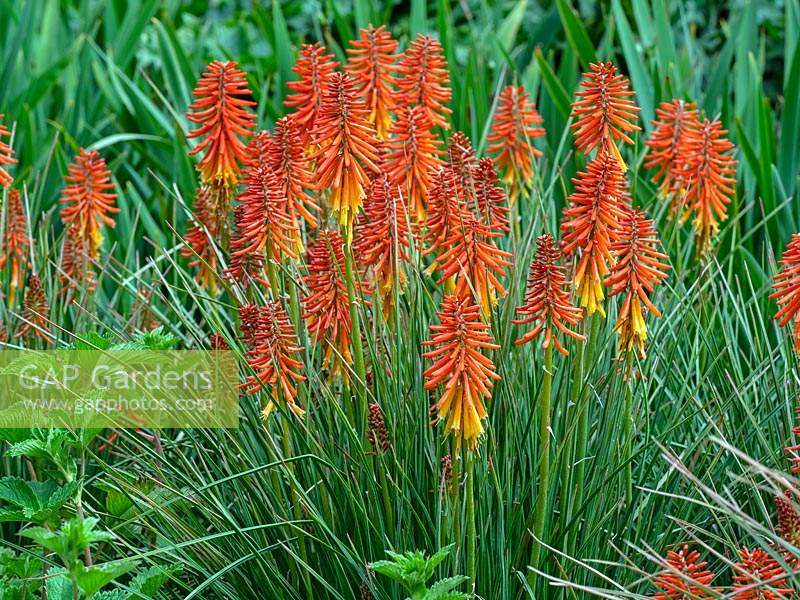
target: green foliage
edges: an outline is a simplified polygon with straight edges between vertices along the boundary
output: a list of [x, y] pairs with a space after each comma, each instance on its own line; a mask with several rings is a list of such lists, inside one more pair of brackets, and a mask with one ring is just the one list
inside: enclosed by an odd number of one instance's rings
[[422, 551], [410, 551], [403, 554], [387, 551], [392, 560], [383, 560], [374, 562], [369, 565], [371, 569], [400, 583], [402, 587], [412, 600], [456, 600], [468, 598], [467, 594], [453, 591], [468, 578], [464, 576], [449, 577], [436, 582], [428, 588], [427, 582], [433, 575], [438, 565], [453, 552], [454, 544], [441, 549], [429, 558]]

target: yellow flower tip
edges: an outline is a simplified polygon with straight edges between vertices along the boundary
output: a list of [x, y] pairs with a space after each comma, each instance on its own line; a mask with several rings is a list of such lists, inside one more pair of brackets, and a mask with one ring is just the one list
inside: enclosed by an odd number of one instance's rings
[[587, 314], [591, 315], [598, 311], [605, 319], [606, 315], [602, 302], [604, 298], [604, 293], [601, 281], [590, 281], [587, 276], [578, 283], [579, 305], [587, 309]]
[[624, 173], [629, 169], [621, 154], [617, 145], [613, 141], [609, 140], [607, 144], [608, 148], [616, 158], [618, 162], [623, 173]]
[[267, 404], [262, 410], [261, 414], [262, 420], [267, 421], [272, 413], [275, 407], [274, 401], [270, 400]]

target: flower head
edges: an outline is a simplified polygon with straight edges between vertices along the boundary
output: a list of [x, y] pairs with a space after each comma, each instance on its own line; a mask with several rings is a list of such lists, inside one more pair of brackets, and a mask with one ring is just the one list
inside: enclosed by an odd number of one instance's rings
[[505, 191], [499, 186], [493, 162], [488, 158], [481, 158], [477, 166], [473, 167], [473, 176], [476, 211], [480, 221], [494, 232], [500, 235], [510, 231], [508, 216], [509, 209], [507, 205]]
[[793, 596], [793, 590], [786, 586], [787, 574], [782, 566], [767, 552], [761, 548], [749, 549], [743, 547], [739, 551], [740, 560], [733, 567], [734, 573], [731, 599], [740, 600], [784, 600]]
[[358, 98], [355, 81], [351, 76], [335, 72], [330, 79], [316, 123], [314, 133], [314, 142], [319, 147], [314, 156], [317, 161], [317, 190], [330, 189], [329, 202], [340, 223], [346, 227], [349, 243], [354, 220], [361, 206], [369, 180], [367, 170], [379, 173], [377, 147], [374, 129], [367, 120], [368, 110], [363, 101]]
[[631, 98], [635, 94], [629, 88], [628, 78], [616, 73], [616, 67], [610, 62], [599, 62], [590, 64], [591, 71], [583, 74], [583, 79], [580, 84], [583, 89], [575, 93], [579, 99], [573, 103], [572, 115], [576, 121], [570, 126], [576, 130], [576, 148], [587, 154], [597, 147], [602, 146], [618, 160], [623, 171], [626, 167], [617, 147], [618, 140], [633, 145], [633, 141], [627, 134], [641, 129], [636, 125], [639, 109]]
[[774, 277], [773, 289], [775, 290], [769, 297], [777, 301], [778, 309], [775, 318], [782, 328], [792, 322], [794, 345], [795, 349], [800, 353], [800, 234], [796, 233], [792, 237], [780, 261], [781, 269]]
[[385, 158], [385, 165], [395, 186], [400, 188], [409, 201], [410, 208], [418, 221], [424, 220], [426, 206], [432, 174], [442, 162], [441, 157], [442, 153], [437, 136], [433, 134], [431, 124], [423, 108], [418, 105], [409, 109], [401, 108], [398, 119], [391, 128], [392, 138], [388, 141], [389, 151]]
[[23, 322], [22, 326], [15, 337], [20, 338], [27, 335], [29, 332], [43, 340], [47, 344], [53, 339], [48, 331], [50, 322], [49, 317], [49, 304], [40, 278], [36, 274], [31, 274], [28, 280], [28, 284], [25, 292], [23, 304]]
[[393, 66], [398, 57], [396, 53], [398, 45], [384, 25], [377, 28], [370, 25], [367, 29], [361, 28], [359, 39], [351, 41], [351, 48], [347, 49], [348, 61], [344, 69], [358, 80], [358, 93], [366, 99], [366, 105], [369, 110], [368, 121], [375, 126], [378, 138], [387, 139], [391, 123], [391, 113], [395, 110], [396, 104], [394, 97], [395, 78], [392, 74]]
[[585, 341], [585, 337], [568, 328], [576, 325], [582, 318], [582, 310], [572, 305], [566, 285], [565, 268], [559, 264], [561, 252], [551, 235], [543, 234], [537, 240], [537, 250], [530, 267], [524, 304], [517, 309], [517, 314], [522, 315], [520, 319], [512, 320], [516, 324], [535, 324], [534, 328], [516, 341], [517, 345], [529, 342], [544, 333], [543, 348], [547, 348], [552, 342], [557, 350], [564, 355], [569, 354], [560, 341], [557, 332], [561, 332], [579, 341]]
[[268, 147], [269, 157], [269, 163], [283, 189], [288, 202], [288, 210], [299, 230], [299, 219], [303, 218], [309, 227], [318, 227], [318, 221], [315, 215], [319, 210], [319, 206], [308, 191], [314, 188], [313, 176], [308, 155], [304, 150], [304, 144], [301, 134], [300, 128], [297, 124], [294, 116], [286, 116], [276, 121], [274, 134]]
[[[798, 456], [798, 452], [800, 452], [800, 444], [796, 445], [791, 445], [785, 448], [785, 452], [790, 455], [790, 460], [792, 464], [790, 471], [794, 474], [800, 473], [800, 456]], [[800, 426], [795, 425], [792, 429], [792, 434], [796, 437], [800, 436]], [[800, 420], [800, 406], [797, 410], [797, 416]]]
[[391, 442], [389, 440], [388, 433], [380, 404], [374, 403], [370, 403], [368, 407], [368, 430], [370, 441], [374, 449], [383, 452], [388, 451], [391, 446]]
[[686, 180], [686, 162], [688, 157], [683, 151], [686, 146], [685, 138], [687, 130], [699, 128], [698, 111], [695, 104], [674, 98], [671, 103], [663, 102], [656, 110], [657, 119], [651, 122], [655, 128], [650, 137], [645, 143], [650, 149], [645, 159], [644, 166], [649, 169], [657, 169], [652, 178], [654, 183], [660, 183], [659, 190], [665, 198], [672, 194], [676, 195], [676, 200], [680, 200], [685, 190]]
[[474, 183], [473, 178], [474, 170], [478, 163], [475, 153], [470, 140], [464, 133], [457, 131], [452, 134], [449, 139], [447, 148], [448, 164], [454, 175], [456, 183], [456, 190], [460, 197], [465, 198], [471, 193]]
[[218, 256], [213, 241], [216, 237], [217, 229], [211, 210], [210, 191], [209, 186], [202, 186], [196, 189], [193, 204], [193, 223], [188, 228], [184, 238], [186, 245], [180, 251], [182, 257], [190, 259], [188, 266], [198, 268], [196, 279], [204, 288], [214, 292], [216, 288], [216, 276], [218, 261]]
[[737, 161], [730, 155], [735, 146], [725, 137], [727, 133], [718, 120], [712, 121], [705, 119], [699, 127], [688, 127], [678, 151], [685, 157], [686, 165], [684, 205], [693, 212], [696, 235], [696, 244], [699, 252], [703, 254], [709, 252], [712, 238], [716, 235], [720, 221], [727, 219], [727, 205], [736, 192], [736, 169]]
[[644, 345], [647, 335], [643, 311], [643, 306], [657, 317], [661, 314], [651, 301], [649, 297], [654, 290], [655, 285], [660, 284], [668, 276], [664, 271], [671, 267], [663, 262], [669, 256], [657, 250], [659, 243], [653, 221], [647, 218], [645, 212], [632, 209], [623, 210], [617, 235], [618, 240], [611, 245], [610, 249], [616, 260], [605, 283], [610, 289], [609, 296], [625, 293], [619, 312], [615, 329], [619, 337], [620, 352], [629, 352], [636, 348], [640, 356], [644, 358]]
[[0, 240], [0, 247], [4, 248], [4, 252], [0, 256], [0, 270], [4, 269], [6, 265], [10, 265], [10, 288], [9, 301], [13, 303], [15, 290], [22, 287], [24, 283], [24, 268], [30, 264], [27, 256], [31, 243], [28, 233], [28, 222], [19, 191], [15, 189], [8, 189], [7, 204], [5, 211], [5, 222]]
[[59, 201], [65, 205], [60, 214], [62, 221], [66, 224], [74, 224], [77, 228], [77, 234], [86, 241], [92, 258], [97, 258], [100, 245], [103, 239], [101, 232], [102, 225], [114, 228], [116, 222], [110, 215], [118, 213], [119, 209], [115, 205], [116, 194], [110, 191], [115, 187], [110, 179], [111, 175], [105, 161], [96, 150], [89, 151], [82, 149], [64, 177], [66, 185]]
[[[17, 160], [13, 156], [14, 152], [10, 145], [2, 141], [2, 137], [10, 137], [10, 132], [0, 121], [0, 187], [9, 187], [13, 181], [13, 179], [5, 169], [4, 166], [9, 165], [16, 164]], [[0, 115], [0, 120], [2, 120], [4, 116], [1, 112]]]
[[676, 552], [672, 550], [667, 552], [665, 563], [667, 568], [655, 578], [654, 584], [660, 591], [654, 595], [655, 600], [702, 600], [711, 598], [709, 593], [712, 589], [710, 585], [716, 574], [706, 568], [708, 563], [700, 560], [700, 553], [696, 550], [689, 550], [689, 545], [685, 545]]
[[296, 111], [292, 114], [292, 118], [302, 132], [304, 137], [314, 129], [317, 117], [323, 103], [323, 97], [338, 63], [321, 43], [303, 45], [298, 58], [292, 70], [301, 78], [297, 81], [289, 82], [285, 86], [294, 93], [287, 94], [284, 104], [290, 107], [296, 107]]
[[508, 85], [500, 93], [498, 99], [498, 107], [493, 119], [491, 131], [487, 139], [489, 143], [488, 152], [495, 155], [494, 162], [498, 171], [502, 173], [502, 180], [510, 189], [510, 201], [513, 203], [522, 188], [530, 184], [533, 174], [533, 158], [543, 155], [541, 151], [532, 146], [532, 139], [544, 136], [545, 132], [540, 126], [543, 120], [523, 87]]
[[458, 443], [465, 439], [471, 448], [475, 448], [483, 431], [482, 421], [487, 415], [482, 399], [491, 398], [491, 390], [495, 381], [500, 379], [491, 360], [485, 353], [499, 347], [494, 342], [487, 324], [481, 320], [481, 309], [470, 298], [448, 295], [443, 298], [438, 314], [439, 324], [431, 325], [431, 339], [423, 342], [423, 346], [433, 348], [422, 355], [434, 362], [424, 373], [426, 390], [434, 390], [443, 384], [443, 392], [435, 405], [438, 421], [445, 423], [445, 433], [455, 435]]
[[431, 123], [444, 129], [450, 127], [447, 118], [453, 112], [446, 105], [452, 97], [449, 75], [441, 44], [436, 40], [419, 33], [403, 54], [396, 71], [400, 76], [397, 81], [398, 93], [402, 103], [409, 107], [419, 105], [423, 107]]
[[193, 93], [195, 100], [189, 107], [187, 118], [199, 127], [188, 134], [189, 139], [202, 138], [197, 146], [190, 151], [190, 155], [203, 154], [197, 166], [203, 181], [207, 183], [223, 182], [228, 185], [234, 184], [238, 178], [239, 164], [245, 158], [245, 145], [241, 138], [251, 137], [256, 115], [249, 109], [256, 105], [248, 88], [245, 73], [240, 70], [235, 62], [215, 61], [209, 64], [197, 84]]
[[798, 497], [789, 490], [785, 490], [783, 494], [776, 495], [774, 499], [777, 511], [777, 515], [778, 525], [776, 530], [782, 538], [791, 544], [796, 547], [800, 546], [800, 512], [797, 507]]
[[580, 248], [580, 255], [574, 277], [581, 307], [585, 307], [590, 315], [597, 311], [606, 316], [602, 304], [603, 296], [603, 281], [609, 272], [609, 266], [615, 261], [609, 249], [623, 209], [621, 201], [624, 194], [624, 177], [617, 159], [601, 148], [597, 155], [573, 181], [576, 187], [575, 191], [569, 198], [569, 207], [564, 210], [564, 219], [561, 226], [563, 234], [563, 252], [568, 255]]
[[457, 179], [452, 169], [448, 166], [440, 166], [432, 177], [432, 183], [429, 194], [427, 210], [425, 243], [426, 247], [423, 252], [427, 255], [443, 251], [451, 237], [453, 228], [460, 227], [461, 216], [465, 210], [463, 196], [458, 193]]
[[62, 287], [60, 293], [67, 296], [67, 303], [74, 302], [74, 296], [70, 293], [75, 291], [79, 285], [88, 293], [92, 292], [96, 286], [96, 276], [88, 242], [81, 236], [77, 225], [73, 224], [66, 229], [62, 248], [59, 279]]
[[298, 383], [307, 379], [299, 372], [303, 367], [303, 362], [297, 358], [304, 351], [299, 345], [297, 337], [286, 310], [276, 301], [269, 301], [264, 306], [244, 305], [239, 310], [241, 328], [249, 348], [245, 355], [248, 364], [255, 372], [240, 386], [246, 395], [256, 393], [263, 387], [267, 387], [273, 398], [264, 410], [265, 417], [272, 411], [274, 401], [283, 401], [296, 416], [303, 416], [304, 412], [296, 403]]

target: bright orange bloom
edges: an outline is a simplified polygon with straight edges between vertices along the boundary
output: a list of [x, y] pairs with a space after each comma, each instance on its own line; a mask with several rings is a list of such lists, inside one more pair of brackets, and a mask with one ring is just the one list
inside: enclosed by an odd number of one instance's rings
[[75, 291], [79, 285], [88, 293], [92, 292], [96, 286], [96, 279], [88, 242], [81, 237], [77, 225], [73, 224], [66, 229], [62, 248], [59, 279], [62, 286], [60, 294], [67, 296], [67, 304], [72, 303], [75, 298], [69, 293]]
[[289, 409], [298, 417], [303, 417], [304, 410], [296, 404], [298, 382], [306, 381], [306, 377], [299, 372], [303, 367], [302, 361], [297, 358], [303, 351], [286, 311], [277, 301], [268, 301], [264, 306], [244, 305], [239, 308], [241, 328], [247, 339], [247, 344], [250, 348], [245, 354], [248, 365], [255, 371], [240, 387], [246, 395], [256, 393], [265, 386], [270, 390], [272, 399], [264, 410], [264, 417], [268, 416], [273, 408], [275, 401], [284, 401]]
[[448, 167], [440, 167], [432, 177], [432, 184], [428, 200], [425, 239], [426, 246], [423, 252], [427, 255], [440, 252], [446, 248], [448, 242], [451, 238], [453, 228], [460, 228], [461, 216], [466, 209], [461, 195], [458, 194], [456, 178], [452, 168]]
[[453, 111], [444, 105], [451, 100], [452, 94], [447, 63], [444, 57], [441, 44], [436, 40], [419, 33], [403, 54], [396, 71], [400, 76], [397, 81], [398, 89], [402, 103], [409, 107], [419, 105], [424, 108], [431, 123], [444, 129], [449, 128], [448, 117]]
[[456, 190], [461, 198], [466, 198], [472, 193], [474, 185], [473, 178], [475, 167], [479, 164], [470, 140], [464, 133], [457, 131], [452, 134], [449, 139], [447, 148], [448, 160], [449, 165], [455, 177], [456, 185]]
[[114, 228], [116, 222], [108, 215], [118, 213], [120, 208], [114, 207], [116, 194], [110, 191], [115, 188], [110, 179], [111, 175], [105, 161], [96, 150], [88, 151], [83, 148], [69, 168], [64, 180], [67, 185], [63, 190], [60, 202], [66, 205], [59, 213], [64, 224], [76, 224], [78, 235], [87, 242], [91, 258], [97, 258], [99, 247], [103, 239], [101, 232], [102, 225]]
[[[9, 187], [14, 180], [4, 168], [4, 165], [9, 165], [16, 164], [17, 160], [13, 157], [14, 151], [9, 145], [2, 141], [2, 137], [10, 137], [10, 131], [0, 122], [0, 187]], [[0, 115], [0, 120], [2, 120], [4, 116], [1, 112]]]
[[624, 299], [620, 307], [615, 330], [619, 337], [619, 347], [621, 352], [630, 352], [636, 347], [640, 356], [644, 359], [644, 346], [647, 335], [642, 304], [656, 317], [662, 316], [660, 311], [654, 306], [649, 297], [656, 285], [661, 283], [668, 276], [664, 271], [671, 267], [662, 261], [669, 259], [667, 255], [657, 250], [659, 242], [653, 221], [648, 219], [645, 212], [627, 208], [621, 217], [617, 234], [618, 240], [613, 243], [610, 248], [616, 262], [612, 267], [610, 276], [603, 282], [610, 288], [609, 297], [624, 293]]
[[[345, 365], [352, 364], [350, 306], [345, 282], [344, 241], [336, 230], [321, 230], [317, 239], [307, 250], [307, 261], [308, 275], [304, 277], [304, 283], [307, 290], [306, 296], [303, 300], [304, 314], [308, 329], [315, 341], [322, 344], [324, 353], [323, 364], [331, 369], [332, 374], [336, 373]], [[356, 281], [356, 288], [365, 297], [371, 293], [366, 281]], [[346, 368], [342, 372], [344, 377], [348, 376]]]
[[727, 132], [718, 120], [712, 121], [705, 119], [699, 127], [688, 127], [679, 151], [685, 158], [688, 173], [686, 179], [684, 203], [689, 210], [693, 210], [698, 252], [703, 253], [709, 252], [711, 240], [718, 230], [719, 222], [727, 219], [727, 205], [736, 192], [736, 169], [737, 161], [731, 156], [734, 146], [725, 136]]
[[565, 268], [559, 264], [561, 252], [550, 233], [538, 236], [536, 253], [531, 263], [523, 305], [516, 312], [524, 317], [511, 321], [516, 324], [526, 324], [535, 323], [535, 327], [516, 341], [516, 346], [532, 341], [544, 332], [543, 348], [550, 347], [551, 340], [556, 350], [566, 356], [568, 352], [555, 333], [559, 331], [579, 341], [585, 341], [586, 337], [573, 331], [568, 326], [575, 326], [582, 319], [583, 311], [572, 304], [568, 290], [564, 289], [566, 285]]
[[215, 61], [209, 64], [197, 84], [193, 93], [195, 101], [189, 108], [187, 115], [188, 121], [201, 126], [187, 135], [189, 139], [202, 138], [199, 144], [190, 151], [190, 155], [204, 153], [197, 166], [203, 181], [210, 184], [231, 186], [235, 184], [239, 173], [239, 162], [245, 159], [245, 145], [241, 138], [250, 138], [254, 125], [256, 115], [249, 109], [257, 104], [251, 100], [251, 93], [247, 85], [245, 73], [238, 69], [235, 62]]
[[740, 560], [733, 567], [734, 572], [731, 598], [737, 600], [785, 600], [793, 596], [793, 590], [786, 586], [787, 574], [782, 566], [767, 552], [759, 547], [752, 550], [743, 547], [739, 551]]
[[[271, 286], [265, 271], [268, 256], [263, 252], [257, 254], [245, 252], [237, 255], [233, 253], [223, 274], [228, 280], [236, 282], [246, 289], [253, 281], [266, 288]], [[242, 248], [243, 240], [242, 232], [238, 225], [244, 221], [245, 206], [239, 205], [234, 208], [234, 221], [236, 225], [231, 240], [231, 249]]]
[[17, 333], [15, 338], [20, 338], [27, 335], [30, 332], [41, 339], [46, 343], [50, 342], [52, 338], [48, 331], [50, 322], [48, 317], [50, 308], [41, 280], [37, 275], [31, 274], [28, 280], [28, 284], [25, 293], [23, 305], [24, 309], [23, 314], [24, 321], [21, 328]]
[[777, 513], [778, 525], [776, 529], [783, 539], [787, 541], [796, 547], [800, 545], [800, 512], [797, 507], [798, 497], [796, 491], [794, 494], [789, 490], [785, 490], [785, 492], [774, 497]]
[[574, 283], [577, 289], [581, 306], [587, 309], [588, 315], [598, 311], [605, 317], [602, 301], [604, 297], [602, 285], [614, 260], [610, 250], [622, 211], [621, 199], [624, 193], [624, 177], [619, 163], [615, 158], [601, 148], [596, 157], [587, 165], [587, 169], [572, 180], [576, 187], [575, 191], [569, 198], [569, 207], [564, 210], [564, 220], [561, 226], [563, 234], [563, 252], [568, 255], [580, 248], [581, 252], [574, 276]]
[[778, 263], [783, 267], [774, 277], [773, 289], [775, 290], [769, 297], [776, 300], [779, 310], [774, 317], [782, 328], [791, 322], [793, 326], [794, 347], [800, 353], [800, 234], [795, 233], [792, 237], [782, 258]]
[[629, 89], [629, 80], [621, 74], [616, 74], [616, 67], [610, 62], [590, 63], [591, 71], [584, 73], [580, 86], [585, 89], [576, 92], [578, 100], [573, 103], [572, 115], [576, 120], [570, 127], [576, 130], [576, 148], [587, 154], [597, 147], [601, 145], [618, 160], [623, 171], [627, 168], [616, 144], [620, 140], [633, 145], [633, 141], [627, 134], [641, 129], [636, 125], [639, 109], [630, 98], [635, 93]]
[[689, 551], [689, 546], [685, 545], [677, 552], [668, 550], [665, 562], [668, 568], [655, 578], [654, 585], [661, 590], [652, 597], [656, 600], [686, 600], [691, 599], [700, 600], [714, 598], [710, 592], [720, 590], [709, 587], [716, 574], [706, 568], [708, 564], [706, 561], [699, 561], [701, 555], [695, 550]]
[[366, 99], [366, 104], [369, 110], [368, 121], [373, 124], [380, 139], [387, 139], [391, 123], [391, 113], [395, 110], [396, 102], [393, 97], [395, 93], [394, 87], [396, 83], [392, 74], [393, 66], [399, 55], [395, 54], [398, 44], [382, 24], [378, 29], [371, 25], [366, 29], [360, 29], [360, 38], [351, 42], [352, 47], [347, 49], [349, 57], [344, 69], [357, 80], [359, 94]]
[[323, 103], [323, 97], [328, 88], [330, 80], [338, 64], [324, 46], [318, 43], [303, 45], [295, 65], [292, 70], [301, 78], [297, 81], [289, 82], [285, 86], [295, 93], [287, 94], [284, 104], [290, 107], [296, 107], [296, 111], [292, 114], [292, 118], [300, 130], [304, 139], [312, 132], [316, 124], [316, 120]]
[[380, 172], [374, 128], [366, 119], [368, 111], [363, 101], [358, 98], [355, 88], [356, 82], [351, 76], [340, 73], [333, 73], [315, 127], [314, 142], [319, 147], [314, 156], [317, 161], [317, 190], [330, 189], [329, 202], [340, 223], [346, 227], [348, 244], [352, 235], [352, 225], [361, 206], [369, 180], [367, 169], [375, 173]]
[[485, 315], [489, 314], [491, 307], [496, 303], [499, 296], [505, 296], [507, 292], [499, 278], [504, 276], [507, 268], [513, 266], [511, 253], [500, 249], [492, 243], [492, 239], [499, 235], [483, 224], [469, 211], [463, 210], [459, 222], [450, 226], [450, 236], [444, 242], [445, 249], [438, 258], [440, 277], [436, 284], [441, 285], [446, 279], [455, 278], [455, 293], [461, 297], [474, 294]]
[[533, 174], [533, 159], [543, 154], [531, 144], [533, 139], [544, 136], [545, 130], [539, 126], [544, 122], [537, 110], [534, 103], [530, 101], [524, 87], [508, 85], [499, 93], [497, 110], [493, 119], [491, 131], [487, 138], [489, 143], [488, 152], [495, 155], [494, 162], [498, 171], [502, 173], [502, 180], [510, 189], [510, 203], [514, 202], [521, 189], [530, 184]]
[[435, 405], [438, 422], [445, 421], [445, 433], [455, 435], [458, 444], [463, 438], [474, 450], [483, 431], [482, 420], [488, 416], [481, 399], [490, 397], [494, 381], [500, 379], [491, 360], [483, 352], [500, 348], [494, 342], [488, 325], [481, 320], [481, 310], [470, 298], [448, 295], [443, 298], [438, 316], [440, 323], [431, 325], [431, 340], [423, 342], [423, 346], [435, 348], [422, 355], [435, 363], [424, 372], [426, 390], [432, 390], [443, 384], [445, 388]]
[[311, 195], [306, 191], [314, 188], [313, 176], [308, 155], [304, 150], [304, 142], [294, 116], [286, 116], [276, 122], [274, 135], [269, 146], [269, 162], [281, 185], [289, 203], [289, 211], [299, 230], [299, 218], [302, 217], [310, 227], [314, 228], [318, 226], [318, 221], [315, 215], [319, 210], [319, 206]]
[[404, 291], [407, 279], [405, 266], [409, 261], [408, 249], [410, 232], [406, 207], [403, 197], [391, 183], [389, 176], [385, 173], [375, 178], [369, 187], [363, 211], [357, 219], [353, 253], [359, 257], [359, 264], [373, 269], [376, 291], [381, 295], [384, 318], [390, 318], [393, 307], [395, 286], [399, 295]]
[[490, 228], [494, 233], [501, 235], [506, 232], [510, 231], [508, 216], [509, 209], [507, 205], [505, 191], [499, 186], [493, 162], [488, 158], [482, 158], [473, 170], [473, 176], [476, 210], [480, 222]]
[[645, 143], [650, 149], [644, 163], [645, 168], [657, 170], [652, 178], [654, 183], [660, 183], [659, 189], [663, 197], [667, 197], [671, 194], [676, 194], [679, 201], [685, 190], [687, 158], [682, 151], [685, 147], [685, 136], [688, 129], [699, 129], [698, 111], [694, 103], [687, 103], [679, 99], [673, 99], [671, 103], [663, 102], [656, 110], [657, 119], [653, 120], [652, 124], [655, 128], [650, 137]]
[[385, 166], [394, 185], [399, 186], [406, 198], [418, 222], [424, 221], [426, 213], [425, 209], [433, 172], [442, 164], [441, 158], [442, 153], [437, 136], [433, 134], [431, 125], [423, 108], [417, 105], [409, 109], [404, 108], [400, 109], [398, 119], [391, 128], [392, 138], [388, 141], [389, 151], [385, 158]]
[[6, 218], [0, 241], [0, 246], [4, 249], [0, 257], [0, 270], [5, 268], [8, 263], [11, 268], [9, 302], [13, 304], [16, 289], [22, 287], [24, 283], [24, 270], [30, 263], [27, 257], [31, 242], [28, 232], [28, 222], [21, 199], [19, 191], [15, 189], [8, 189], [7, 204], [5, 212]]
[[212, 240], [216, 239], [217, 231], [211, 210], [210, 190], [208, 186], [202, 186], [196, 190], [193, 205], [193, 224], [188, 228], [184, 237], [186, 246], [181, 249], [181, 256], [190, 259], [188, 266], [198, 268], [196, 279], [203, 287], [213, 293], [216, 289], [216, 276], [218, 261], [217, 252]]

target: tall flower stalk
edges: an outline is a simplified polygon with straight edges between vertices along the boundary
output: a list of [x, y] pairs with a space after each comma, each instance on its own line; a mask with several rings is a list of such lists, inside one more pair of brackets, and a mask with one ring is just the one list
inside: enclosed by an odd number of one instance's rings
[[19, 190], [9, 189], [7, 197], [7, 205], [5, 209], [5, 222], [2, 228], [2, 236], [0, 240], [0, 245], [4, 250], [0, 257], [0, 270], [10, 267], [9, 294], [8, 298], [9, 306], [13, 306], [16, 295], [16, 291], [24, 286], [25, 269], [30, 263], [28, 256], [31, 244], [28, 228], [28, 222]]

